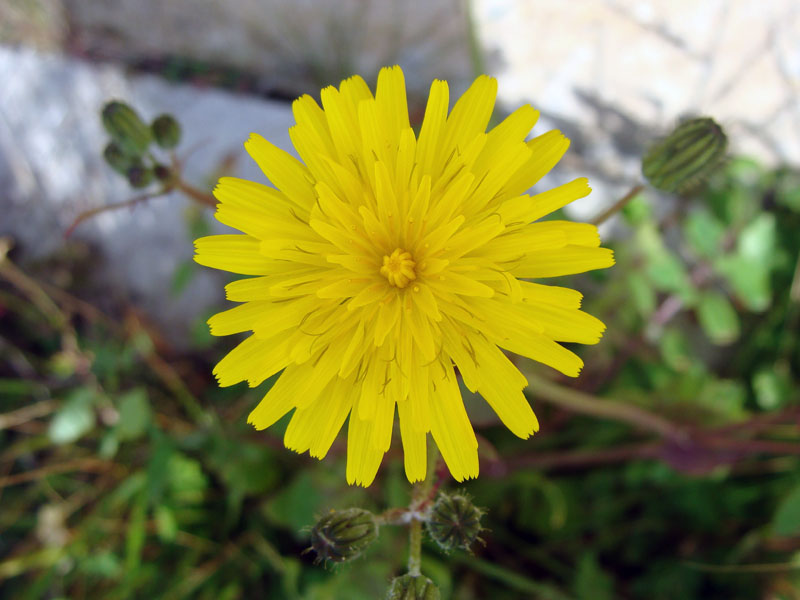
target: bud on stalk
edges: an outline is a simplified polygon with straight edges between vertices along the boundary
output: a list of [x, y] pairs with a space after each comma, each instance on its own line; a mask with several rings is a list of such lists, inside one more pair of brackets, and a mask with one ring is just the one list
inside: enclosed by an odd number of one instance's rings
[[349, 508], [342, 510], [333, 510], [318, 521], [311, 531], [311, 538], [312, 548], [317, 554], [317, 561], [343, 562], [357, 558], [378, 536], [378, 526], [374, 515], [366, 510], [358, 508]]
[[692, 119], [681, 124], [667, 137], [649, 148], [642, 161], [642, 170], [644, 175], [655, 188], [668, 192], [685, 193], [706, 180], [721, 163], [727, 150], [727, 137], [723, 130], [713, 119], [705, 117]]

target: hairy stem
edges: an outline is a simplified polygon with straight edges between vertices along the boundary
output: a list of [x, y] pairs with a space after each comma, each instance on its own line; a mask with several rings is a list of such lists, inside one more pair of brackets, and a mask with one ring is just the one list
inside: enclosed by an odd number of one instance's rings
[[409, 544], [408, 573], [413, 576], [419, 576], [421, 572], [422, 527], [423, 517], [422, 512], [430, 502], [433, 489], [433, 483], [436, 476], [436, 467], [439, 456], [438, 450], [435, 444], [428, 444], [426, 477], [423, 481], [414, 485], [411, 502], [409, 508], [410, 517]]

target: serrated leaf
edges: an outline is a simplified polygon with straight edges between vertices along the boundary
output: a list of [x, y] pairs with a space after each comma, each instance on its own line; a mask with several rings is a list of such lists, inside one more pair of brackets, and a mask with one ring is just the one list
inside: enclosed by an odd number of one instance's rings
[[701, 294], [697, 310], [697, 314], [700, 324], [708, 338], [716, 345], [726, 345], [732, 343], [740, 336], [740, 324], [738, 315], [726, 296], [716, 291], [708, 291]]

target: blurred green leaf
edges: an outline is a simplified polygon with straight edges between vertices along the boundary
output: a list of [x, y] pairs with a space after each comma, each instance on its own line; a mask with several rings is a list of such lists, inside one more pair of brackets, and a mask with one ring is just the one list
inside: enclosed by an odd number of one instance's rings
[[652, 219], [652, 209], [647, 199], [644, 194], [638, 194], [622, 208], [622, 214], [624, 218], [630, 225], [634, 226], [641, 225]]
[[724, 275], [736, 295], [748, 309], [757, 312], [765, 311], [770, 305], [772, 296], [769, 271], [761, 262], [736, 254], [720, 258], [715, 265], [717, 271]]
[[178, 530], [178, 524], [173, 510], [164, 504], [156, 506], [154, 515], [157, 533], [161, 540], [166, 542], [170, 542], [174, 541]]
[[600, 567], [595, 556], [591, 553], [584, 553], [579, 560], [574, 585], [574, 592], [578, 600], [613, 600], [616, 596], [614, 592], [614, 582], [612, 577]]
[[704, 257], [714, 257], [720, 250], [721, 242], [725, 232], [725, 226], [711, 214], [707, 209], [702, 208], [688, 213], [684, 225], [684, 234], [689, 244], [695, 252]]
[[141, 554], [144, 546], [146, 535], [146, 496], [140, 493], [135, 500], [130, 512], [125, 544], [125, 569], [127, 577], [133, 577], [141, 561]]
[[273, 518], [275, 522], [287, 526], [299, 536], [306, 535], [301, 533], [303, 529], [313, 524], [315, 520], [315, 513], [320, 510], [323, 498], [311, 475], [308, 471], [302, 471], [291, 482], [269, 502], [266, 508], [269, 515]]
[[771, 525], [773, 533], [778, 536], [792, 536], [800, 534], [800, 484], [798, 484], [787, 493], [778, 506], [773, 516]]
[[177, 265], [172, 277], [171, 286], [171, 293], [176, 296], [178, 296], [184, 291], [195, 275], [199, 272], [193, 262], [187, 261], [183, 261]]
[[768, 213], [762, 213], [742, 230], [738, 239], [737, 249], [740, 256], [760, 263], [763, 269], [769, 269], [774, 259], [776, 236], [776, 230], [775, 215]]
[[111, 552], [106, 550], [93, 553], [88, 556], [81, 562], [80, 567], [84, 572], [90, 575], [102, 578], [118, 578], [122, 571], [122, 566], [118, 557]]
[[695, 362], [691, 354], [689, 343], [682, 331], [675, 327], [670, 327], [665, 330], [659, 339], [659, 343], [661, 354], [665, 361], [669, 366], [677, 371], [682, 372], [688, 370]]
[[653, 287], [646, 277], [637, 272], [632, 272], [626, 279], [626, 283], [630, 291], [632, 301], [638, 312], [641, 317], [646, 319], [656, 310], [656, 293]]
[[[722, 422], [739, 420], [746, 415], [745, 404], [747, 397], [745, 387], [738, 381], [726, 379], [706, 379], [696, 401], [699, 406], [709, 409], [711, 413], [723, 417]], [[707, 421], [712, 424], [713, 420], [708, 416]]]
[[719, 345], [726, 345], [732, 343], [739, 337], [740, 325], [738, 315], [726, 296], [716, 291], [707, 291], [702, 294], [697, 309], [698, 319], [705, 333], [712, 342]]
[[66, 444], [74, 442], [93, 429], [95, 425], [95, 393], [90, 387], [80, 387], [73, 391], [55, 414], [50, 424], [49, 431], [49, 437], [55, 444]]
[[118, 399], [118, 405], [119, 419], [116, 425], [117, 436], [120, 441], [124, 441], [136, 439], [145, 433], [151, 422], [151, 410], [146, 389], [139, 387], [127, 392]]
[[752, 383], [757, 403], [764, 410], [774, 410], [780, 408], [785, 405], [789, 398], [791, 393], [791, 380], [788, 374], [785, 370], [778, 370], [777, 365], [760, 369], [753, 377]]
[[690, 304], [695, 300], [695, 290], [691, 282], [684, 262], [665, 246], [660, 234], [653, 223], [637, 229], [636, 242], [644, 253], [646, 258], [645, 273], [656, 288], [662, 291], [677, 293], [685, 303]]

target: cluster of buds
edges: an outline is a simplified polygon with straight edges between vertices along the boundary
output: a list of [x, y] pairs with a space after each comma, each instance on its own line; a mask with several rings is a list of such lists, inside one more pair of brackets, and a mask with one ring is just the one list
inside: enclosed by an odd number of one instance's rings
[[654, 188], [667, 192], [685, 194], [706, 181], [711, 174], [722, 164], [727, 150], [727, 136], [721, 127], [711, 118], [703, 117], [689, 120], [682, 123], [669, 135], [649, 148], [642, 161], [642, 172]]
[[[311, 529], [311, 549], [316, 552], [316, 562], [342, 563], [357, 558], [378, 538], [378, 521], [387, 523], [387, 516], [377, 517], [370, 512], [360, 508], [348, 508], [341, 510], [332, 510], [321, 518]], [[441, 493], [431, 507], [419, 515], [424, 522], [429, 536], [443, 550], [447, 552], [457, 549], [469, 550], [473, 543], [480, 540], [482, 510], [474, 506], [470, 498], [462, 493], [451, 494]], [[386, 600], [440, 600], [440, 591], [432, 581], [417, 571], [397, 577], [392, 581], [386, 596]], [[388, 522], [402, 523], [407, 521], [389, 519]]]
[[125, 177], [131, 186], [138, 189], [145, 188], [157, 181], [167, 184], [173, 176], [172, 169], [154, 160], [149, 150], [154, 142], [161, 149], [170, 150], [178, 145], [181, 135], [181, 128], [173, 116], [165, 114], [159, 116], [149, 125], [145, 124], [133, 108], [121, 101], [112, 101], [105, 105], [101, 114], [102, 122], [111, 139], [103, 151], [104, 160], [116, 171]]

